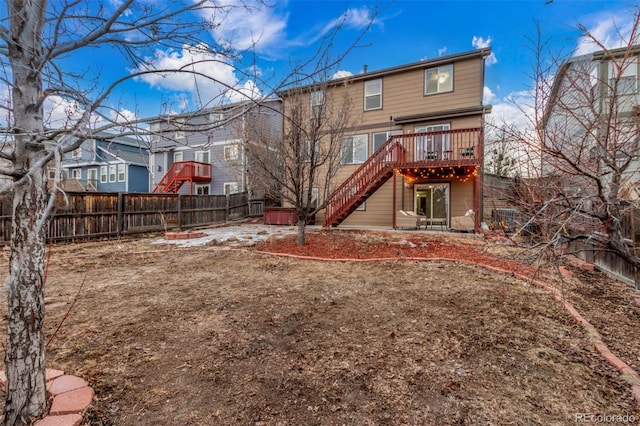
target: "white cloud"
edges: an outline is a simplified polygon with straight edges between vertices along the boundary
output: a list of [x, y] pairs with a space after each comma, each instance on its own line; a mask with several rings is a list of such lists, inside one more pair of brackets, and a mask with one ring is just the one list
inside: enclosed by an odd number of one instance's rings
[[499, 99], [485, 86], [485, 96], [488, 90], [493, 94], [495, 102], [492, 106], [492, 112], [488, 118], [494, 125], [499, 127], [503, 125], [512, 126], [523, 132], [533, 129], [534, 125], [534, 100], [530, 92], [526, 91], [515, 92], [510, 94], [505, 98]]
[[445, 45], [444, 47], [443, 47], [439, 49], [438, 50], [438, 56], [442, 56], [447, 53], [448, 49]]
[[[472, 44], [474, 48], [479, 49], [490, 47], [491, 42], [493, 41], [491, 37], [483, 38], [484, 37], [473, 36], [472, 40]], [[498, 61], [493, 51], [486, 59], [486, 65], [489, 66], [497, 63]]]
[[353, 73], [349, 71], [343, 70], [338, 70], [340, 71], [336, 71], [331, 78], [332, 79], [338, 79], [351, 76], [353, 75]]
[[496, 97], [496, 96], [489, 87], [485, 86], [484, 85], [483, 92], [483, 103], [486, 104], [490, 104]]
[[137, 78], [155, 87], [180, 92], [189, 93], [193, 102], [198, 106], [205, 106], [231, 99], [237, 99], [238, 92], [247, 94], [256, 92], [255, 84], [240, 81], [236, 75], [236, 70], [226, 57], [208, 52], [204, 46], [183, 46], [182, 50], [178, 51], [172, 50], [168, 51], [156, 50], [154, 58], [147, 58], [147, 63], [133, 72], [153, 71], [150, 73], [142, 74]]
[[[576, 46], [574, 55], [580, 55], [602, 50], [603, 47], [594, 42], [594, 38], [607, 49], [621, 48], [627, 46], [633, 29], [634, 19], [633, 14], [621, 14], [615, 15], [611, 13], [606, 13], [587, 18], [584, 24], [591, 37], [584, 35], [580, 38]], [[638, 44], [637, 33], [636, 38], [631, 44]]]
[[69, 101], [59, 96], [50, 96], [46, 98], [44, 105], [44, 120], [47, 127], [56, 129], [71, 126], [80, 120], [84, 112], [75, 102]]
[[222, 45], [230, 47], [235, 50], [245, 50], [253, 48], [257, 51], [262, 51], [270, 47], [278, 45], [286, 36], [285, 32], [288, 18], [288, 14], [279, 12], [277, 8], [271, 7], [259, 0], [245, 0], [240, 4], [235, 0], [218, 0], [216, 9], [204, 9], [201, 13], [202, 17], [221, 24], [212, 28], [212, 33], [216, 41]]

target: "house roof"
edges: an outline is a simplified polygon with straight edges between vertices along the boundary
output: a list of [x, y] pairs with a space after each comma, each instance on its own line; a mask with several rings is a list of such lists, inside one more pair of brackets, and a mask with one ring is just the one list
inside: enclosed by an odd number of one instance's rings
[[471, 107], [424, 113], [419, 113], [405, 116], [395, 117], [392, 119], [397, 125], [429, 120], [435, 120], [476, 115], [481, 113], [486, 114], [491, 113], [492, 105], [477, 105]]
[[139, 152], [135, 152], [115, 149], [110, 149], [114, 147], [98, 147], [98, 149], [104, 152], [108, 155], [114, 158], [123, 162], [142, 166], [146, 166], [148, 161], [147, 158], [148, 156], [141, 151]]
[[[409, 71], [416, 69], [423, 69], [429, 67], [433, 67], [469, 59], [478, 58], [485, 58], [491, 54], [491, 48], [487, 47], [470, 51], [423, 60], [403, 65], [391, 67], [375, 71], [369, 71], [358, 74], [331, 80], [326, 84], [332, 86], [364, 80], [382, 77], [388, 75]], [[293, 89], [289, 89], [278, 92], [279, 97], [284, 97], [293, 91], [306, 90], [312, 90], [319, 83], [312, 83], [301, 87], [297, 87]]]
[[154, 123], [169, 120], [174, 120], [182, 118], [191, 118], [217, 112], [221, 113], [231, 111], [238, 109], [243, 109], [252, 106], [259, 105], [263, 105], [276, 102], [281, 102], [280, 98], [265, 98], [263, 99], [241, 101], [227, 104], [223, 104], [208, 108], [201, 109], [199, 110], [176, 114], [165, 114], [158, 116], [149, 118], [145, 121], [149, 123]]

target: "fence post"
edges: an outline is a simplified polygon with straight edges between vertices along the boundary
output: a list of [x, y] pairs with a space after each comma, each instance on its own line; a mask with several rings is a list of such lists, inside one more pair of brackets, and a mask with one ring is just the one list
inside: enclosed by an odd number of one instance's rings
[[178, 228], [182, 229], [182, 194], [178, 194], [177, 201], [177, 220]]
[[230, 199], [231, 195], [230, 194], [226, 194], [226, 198], [225, 217], [225, 222], [228, 222], [230, 217]]
[[125, 214], [124, 210], [125, 206], [124, 199], [124, 194], [122, 192], [118, 192], [117, 197], [117, 202], [116, 233], [119, 238], [124, 231], [124, 218]]

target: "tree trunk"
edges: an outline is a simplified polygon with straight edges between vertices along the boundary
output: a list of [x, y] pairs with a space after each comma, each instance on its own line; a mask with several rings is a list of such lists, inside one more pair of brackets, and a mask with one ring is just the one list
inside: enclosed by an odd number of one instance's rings
[[304, 246], [306, 243], [306, 224], [307, 218], [306, 216], [302, 217], [301, 216], [303, 215], [298, 215], [298, 226], [297, 245], [300, 246]]
[[43, 170], [39, 170], [33, 177], [16, 186], [13, 195], [13, 219], [10, 264], [10, 273], [7, 281], [8, 315], [5, 363], [7, 379], [7, 388], [4, 425], [31, 425], [31, 420], [44, 414], [47, 409], [47, 397], [45, 379], [45, 360], [44, 315], [45, 226], [42, 217], [45, 210], [47, 196]]
[[45, 378], [44, 299], [46, 210], [47, 198], [45, 165], [40, 162], [46, 154], [45, 147], [41, 142], [44, 132], [43, 105], [44, 101], [41, 68], [43, 59], [42, 30], [45, 20], [46, 0], [36, 0], [24, 1], [15, 0], [7, 2], [12, 44], [8, 46], [12, 73], [13, 137], [14, 142], [13, 161], [14, 176], [11, 248], [9, 276], [7, 280], [7, 333], [5, 362], [7, 386], [4, 425], [30, 425], [33, 419], [41, 416], [47, 412], [47, 396]]

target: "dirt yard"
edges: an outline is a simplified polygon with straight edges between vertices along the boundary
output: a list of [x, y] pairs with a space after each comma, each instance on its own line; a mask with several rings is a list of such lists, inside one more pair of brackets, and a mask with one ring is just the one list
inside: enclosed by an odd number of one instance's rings
[[[94, 425], [437, 425], [574, 424], [578, 414], [630, 415], [640, 421], [628, 384], [596, 353], [583, 330], [547, 292], [511, 276], [451, 261], [380, 260], [373, 262], [316, 261], [273, 256], [257, 250], [325, 257], [426, 257], [470, 259], [534, 274], [530, 265], [515, 263], [512, 251], [474, 238], [445, 239], [428, 234], [332, 231], [309, 234], [309, 246], [298, 250], [293, 236], [244, 248], [232, 248], [229, 243], [186, 248], [151, 243], [152, 239], [59, 245], [51, 249], [47, 288], [48, 365], [87, 379], [97, 394], [84, 423]], [[640, 371], [640, 309], [630, 288], [595, 273], [575, 272], [579, 275], [560, 284], [576, 308], [599, 329], [610, 348], [627, 363]], [[7, 271], [6, 259], [1, 261], [0, 271]]]

